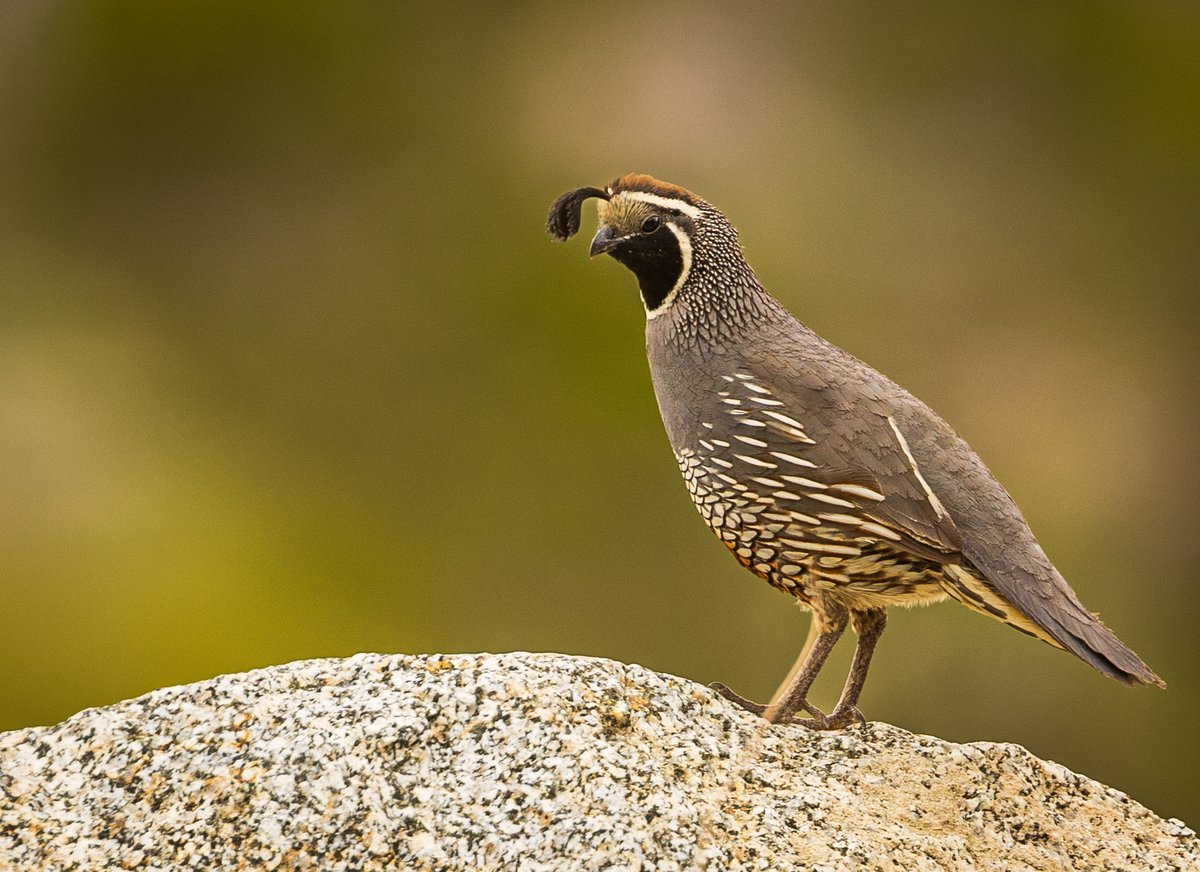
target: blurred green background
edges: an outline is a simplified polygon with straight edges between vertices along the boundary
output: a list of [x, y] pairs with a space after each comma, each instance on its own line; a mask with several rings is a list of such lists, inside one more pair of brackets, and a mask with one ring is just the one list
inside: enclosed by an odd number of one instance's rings
[[[0, 730], [44, 723], [162, 686], [300, 658], [380, 652], [551, 650], [618, 658], [766, 698], [786, 673], [806, 633], [803, 613], [731, 561], [691, 509], [657, 417], [643, 355], [643, 315], [632, 277], [612, 261], [587, 262], [585, 241], [556, 247], [543, 232], [546, 207], [563, 190], [643, 170], [697, 191], [732, 217], [763, 283], [810, 325], [918, 393], [961, 431], [1008, 487], [1076, 591], [1169, 681], [1169, 691], [1123, 688], [1070, 657], [951, 604], [894, 614], [862, 702], [869, 716], [951, 739], [1013, 741], [1123, 790], [1162, 814], [1199, 822], [1197, 329], [1200, 264], [1200, 6], [1170, 3], [852, 5], [500, 5], [48, 2], [4, 5], [0, 13], [0, 562], [4, 593]], [[850, 656], [845, 643], [819, 685], [816, 702], [832, 704]]]

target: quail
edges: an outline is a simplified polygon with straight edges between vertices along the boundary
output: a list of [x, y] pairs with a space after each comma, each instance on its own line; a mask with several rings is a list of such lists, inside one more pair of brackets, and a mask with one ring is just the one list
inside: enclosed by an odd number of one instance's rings
[[[720, 693], [774, 723], [799, 723], [815, 729], [837, 729], [863, 719], [856, 705], [889, 607], [953, 600], [1081, 658], [1102, 673], [1128, 684], [1166, 684], [1085, 607], [1041, 549], [1015, 503], [965, 441], [924, 403], [866, 364], [815, 334], [765, 291], [741, 253], [737, 231], [720, 211], [687, 190], [643, 174], [628, 174], [604, 188], [585, 187], [566, 193], [550, 208], [546, 229], [560, 242], [579, 232], [583, 201], [597, 198], [600, 226], [590, 244], [590, 256], [608, 254], [635, 274], [647, 317], [646, 343], [653, 384], [665, 429], [691, 499], [705, 522], [742, 565], [813, 612], [808, 640], [790, 675], [767, 705], [752, 703], [717, 683]], [[826, 715], [807, 701], [810, 686], [849, 622], [858, 637], [850, 670], [837, 705]]]

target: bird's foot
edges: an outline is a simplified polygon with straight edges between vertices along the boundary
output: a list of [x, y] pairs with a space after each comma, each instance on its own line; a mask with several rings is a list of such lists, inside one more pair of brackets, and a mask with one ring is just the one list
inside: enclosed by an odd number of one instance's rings
[[766, 705], [756, 703], [734, 692], [727, 686], [720, 682], [712, 682], [707, 686], [723, 697], [744, 709], [754, 714], [762, 716], [766, 709]]
[[[754, 702], [734, 692], [727, 686], [720, 682], [712, 682], [707, 686], [723, 697], [750, 712], [765, 717], [770, 706]], [[825, 714], [810, 704], [806, 699], [799, 703], [799, 708], [812, 715], [814, 720], [828, 718]], [[795, 718], [792, 713], [780, 718], [775, 718], [772, 722], [787, 723], [803, 723], [803, 720]], [[826, 729], [833, 729], [838, 727], [829, 727]]]
[[792, 718], [784, 723], [798, 724], [814, 730], [836, 730], [843, 729], [856, 723], [866, 724], [866, 720], [862, 713], [854, 706], [838, 706], [834, 711], [827, 715], [817, 712], [809, 706], [805, 709], [814, 714], [813, 718]]

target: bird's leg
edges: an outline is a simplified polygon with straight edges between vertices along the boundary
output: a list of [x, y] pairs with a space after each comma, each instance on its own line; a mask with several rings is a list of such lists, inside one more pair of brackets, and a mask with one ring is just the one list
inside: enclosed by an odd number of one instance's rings
[[[807, 638], [798, 657], [794, 663], [786, 678], [776, 691], [769, 704], [759, 704], [739, 695], [721, 682], [710, 683], [708, 687], [716, 691], [725, 698], [745, 709], [757, 715], [762, 715], [771, 704], [775, 704], [783, 693], [791, 684], [795, 677], [799, 673], [808, 657], [818, 635], [818, 623], [815, 619], [810, 621]], [[810, 713], [815, 715], [820, 713], [814, 709], [809, 708]]]
[[834, 602], [814, 601], [811, 605], [813, 612], [813, 622], [809, 641], [806, 645], [807, 653], [798, 671], [794, 669], [794, 673], [784, 687], [777, 691], [773, 700], [762, 713], [763, 717], [771, 723], [780, 723], [792, 720], [795, 713], [803, 709], [814, 716], [814, 720], [823, 719], [823, 715], [809, 704], [806, 697], [813, 682], [836, 643], [843, 633], [848, 620], [848, 612], [844, 607]]
[[886, 609], [870, 609], [852, 612], [850, 616], [853, 628], [858, 638], [849, 674], [836, 707], [828, 716], [818, 719], [807, 725], [821, 729], [839, 729], [857, 721], [865, 723], [865, 719], [856, 707], [875, 647], [886, 625]]
[[[795, 680], [807, 661], [820, 633], [820, 623], [815, 617], [810, 620], [807, 636], [801, 651], [785, 679], [779, 686], [773, 695], [769, 705], [760, 707], [764, 711], [771, 705], [777, 705], [785, 693]], [[821, 713], [805, 701], [804, 708], [811, 714], [816, 715]]]

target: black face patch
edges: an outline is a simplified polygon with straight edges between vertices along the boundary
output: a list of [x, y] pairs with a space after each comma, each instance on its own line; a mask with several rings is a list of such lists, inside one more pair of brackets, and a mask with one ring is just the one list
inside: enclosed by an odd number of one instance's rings
[[647, 311], [652, 312], [661, 306], [680, 278], [684, 266], [679, 241], [665, 223], [652, 233], [635, 235], [609, 252], [612, 257], [632, 271], [637, 278], [642, 297]]

